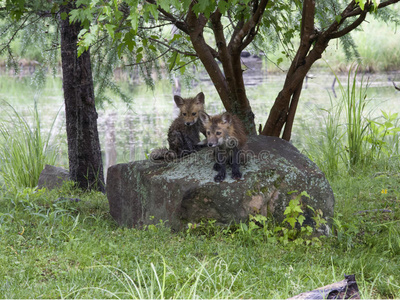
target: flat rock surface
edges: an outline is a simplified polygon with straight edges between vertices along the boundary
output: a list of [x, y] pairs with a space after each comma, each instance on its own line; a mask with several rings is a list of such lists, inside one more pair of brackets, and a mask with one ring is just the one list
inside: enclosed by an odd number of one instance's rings
[[[110, 206], [110, 213], [119, 225], [139, 227], [144, 225], [158, 223], [161, 219], [177, 230], [184, 228], [188, 222], [194, 223], [204, 219], [214, 219], [219, 223], [227, 224], [246, 220], [249, 214], [261, 214], [282, 221], [284, 217], [283, 213], [290, 200], [305, 190], [311, 198], [302, 197], [302, 202], [322, 211], [324, 217], [333, 217], [334, 197], [331, 187], [324, 175], [313, 162], [303, 155], [291, 144], [279, 138], [262, 136], [254, 136], [249, 138], [247, 155], [249, 158], [245, 165], [241, 166], [242, 180], [232, 180], [231, 170], [228, 165], [226, 180], [216, 184], [213, 179], [217, 172], [213, 170], [214, 160], [211, 149], [207, 148], [178, 160], [169, 162], [145, 160], [111, 166], [108, 170], [107, 181], [107, 196]], [[306, 224], [313, 224], [310, 209], [305, 209]]]

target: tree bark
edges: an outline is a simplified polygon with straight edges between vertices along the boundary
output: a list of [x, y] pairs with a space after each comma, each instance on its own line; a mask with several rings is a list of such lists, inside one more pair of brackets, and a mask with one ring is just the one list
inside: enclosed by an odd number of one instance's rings
[[[103, 192], [105, 191], [103, 168], [97, 125], [97, 120], [98, 116], [96, 111], [91, 66], [90, 55], [89, 51], [84, 52], [79, 58], [77, 55], [77, 47], [78, 35], [82, 26], [78, 23], [69, 24], [69, 17], [61, 21], [61, 51], [63, 78], [63, 85], [65, 106], [68, 148], [70, 178], [77, 183], [80, 188], [87, 189], [94, 189]], [[66, 4], [61, 6], [61, 12], [69, 13], [73, 6], [70, 1]]]
[[[238, 116], [243, 123], [245, 127], [247, 134], [256, 134], [256, 130], [254, 120], [254, 115], [247, 97], [243, 77], [240, 54], [253, 40], [256, 34], [262, 15], [265, 10], [268, 0], [252, 1], [253, 8], [253, 12], [251, 17], [245, 22], [240, 20], [236, 24], [229, 43], [225, 40], [224, 29], [221, 19], [222, 15], [218, 9], [212, 13], [209, 20], [202, 14], [197, 15], [193, 12], [192, 7], [195, 2], [192, 2], [187, 15], [184, 27], [181, 23], [181, 30], [189, 35], [193, 46], [198, 56], [208, 73], [227, 111]], [[217, 52], [207, 44], [204, 38], [204, 28], [210, 19], [217, 47]], [[217, 60], [222, 64], [222, 71], [217, 61]]]

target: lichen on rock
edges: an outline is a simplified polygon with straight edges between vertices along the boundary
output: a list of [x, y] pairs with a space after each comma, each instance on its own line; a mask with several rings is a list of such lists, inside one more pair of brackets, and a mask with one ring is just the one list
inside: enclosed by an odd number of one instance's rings
[[[249, 214], [257, 213], [281, 221], [284, 217], [283, 213], [289, 202], [295, 195], [288, 192], [296, 191], [300, 192], [305, 191], [310, 195], [310, 199], [303, 199], [304, 203], [322, 211], [325, 218], [333, 217], [334, 197], [328, 181], [316, 165], [289, 143], [279, 138], [260, 136], [255, 136], [250, 138], [248, 143], [249, 159], [241, 168], [243, 176], [241, 180], [233, 180], [230, 176], [230, 170], [228, 166], [226, 179], [220, 183], [215, 183], [213, 179], [216, 173], [213, 169], [214, 161], [212, 153], [208, 148], [171, 162], [159, 161], [153, 162], [148, 160], [116, 165], [109, 168], [107, 178], [107, 195], [110, 206], [110, 212], [119, 225], [130, 226], [139, 226], [156, 223], [162, 220], [177, 230], [184, 228], [187, 222], [195, 223], [202, 219], [214, 219], [219, 223], [227, 223], [243, 221], [247, 219]], [[312, 224], [311, 216], [306, 215], [307, 223]]]

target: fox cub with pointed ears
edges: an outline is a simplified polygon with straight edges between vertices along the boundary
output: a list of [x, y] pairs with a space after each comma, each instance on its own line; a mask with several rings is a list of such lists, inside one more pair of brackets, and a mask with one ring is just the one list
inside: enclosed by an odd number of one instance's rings
[[232, 170], [232, 178], [236, 180], [241, 179], [242, 175], [240, 171], [240, 163], [242, 151], [246, 147], [247, 137], [242, 123], [238, 117], [227, 112], [219, 115], [211, 116], [204, 112], [200, 112], [199, 116], [204, 126], [207, 140], [206, 142], [209, 147], [213, 147], [216, 161], [213, 168], [219, 173], [214, 178], [214, 182], [220, 182], [224, 180], [226, 176], [226, 165], [227, 163], [231, 164]]
[[203, 93], [201, 92], [194, 97], [190, 98], [183, 98], [177, 95], [174, 96], [174, 100], [180, 111], [179, 115], [171, 124], [168, 131], [168, 139], [169, 149], [164, 148], [156, 149], [150, 154], [150, 158], [154, 160], [161, 159], [172, 159], [179, 158], [194, 152], [200, 149], [202, 145], [198, 145], [200, 141], [200, 133], [205, 134], [204, 128], [199, 118], [199, 113], [204, 110], [205, 97]]

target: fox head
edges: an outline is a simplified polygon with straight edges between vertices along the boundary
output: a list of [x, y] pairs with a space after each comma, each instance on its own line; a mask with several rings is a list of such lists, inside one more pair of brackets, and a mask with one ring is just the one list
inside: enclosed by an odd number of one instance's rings
[[183, 118], [185, 125], [189, 126], [194, 125], [197, 121], [199, 117], [199, 113], [204, 110], [204, 94], [201, 92], [198, 94], [193, 98], [187, 98], [185, 99], [177, 95], [174, 96], [174, 100], [177, 106], [180, 110], [180, 116]]
[[234, 127], [232, 123], [232, 115], [226, 112], [220, 115], [210, 116], [204, 112], [200, 112], [200, 119], [205, 127], [207, 140], [207, 145], [210, 147], [223, 146], [227, 146], [231, 148], [237, 145], [235, 138], [235, 131]]

